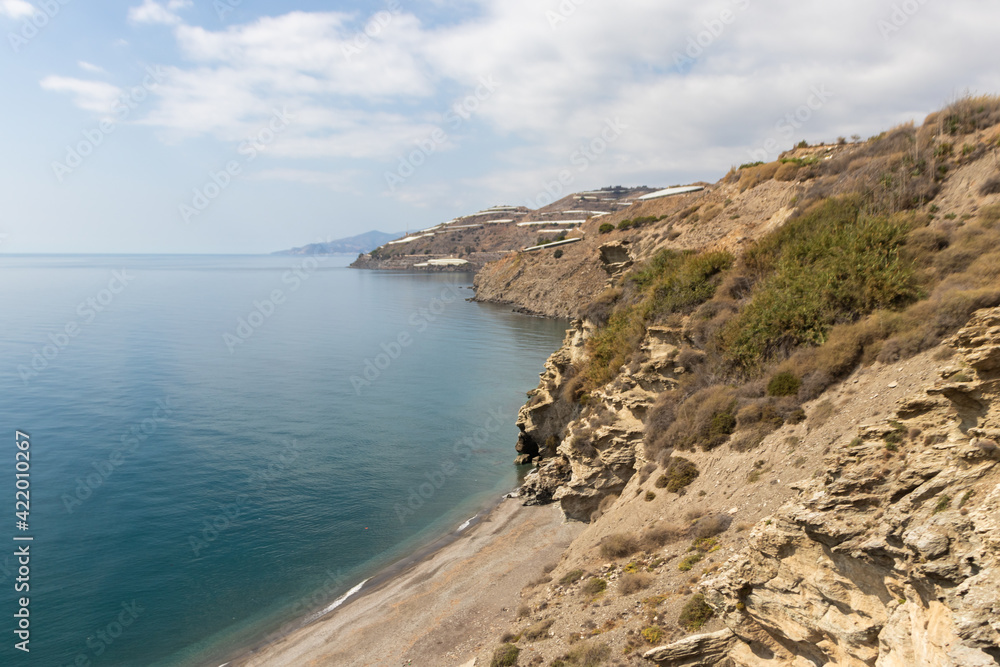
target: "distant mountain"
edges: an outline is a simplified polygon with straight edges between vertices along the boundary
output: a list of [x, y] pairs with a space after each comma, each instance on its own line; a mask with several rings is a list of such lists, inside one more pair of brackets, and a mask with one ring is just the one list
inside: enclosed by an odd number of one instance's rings
[[275, 255], [306, 255], [329, 254], [354, 254], [367, 253], [392, 240], [402, 237], [403, 233], [386, 233], [374, 230], [358, 235], [323, 243], [315, 243], [292, 249], [276, 252]]

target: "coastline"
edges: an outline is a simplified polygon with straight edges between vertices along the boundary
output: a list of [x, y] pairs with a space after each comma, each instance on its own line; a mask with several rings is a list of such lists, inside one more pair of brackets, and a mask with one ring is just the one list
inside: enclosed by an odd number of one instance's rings
[[245, 667], [317, 665], [366, 666], [403, 663], [463, 666], [489, 648], [499, 626], [515, 617], [520, 591], [527, 583], [541, 575], [543, 566], [556, 562], [583, 525], [564, 523], [557, 505], [525, 507], [506, 494], [464, 524], [383, 569], [296, 623], [293, 628], [244, 649], [220, 665], [217, 661], [207, 667]]

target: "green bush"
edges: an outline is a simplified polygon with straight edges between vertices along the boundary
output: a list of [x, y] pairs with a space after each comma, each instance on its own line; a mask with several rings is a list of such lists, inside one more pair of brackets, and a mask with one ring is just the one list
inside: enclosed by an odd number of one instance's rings
[[685, 572], [689, 571], [699, 562], [704, 558], [703, 553], [697, 552], [689, 555], [680, 561], [678, 568], [680, 571]]
[[512, 667], [516, 665], [521, 650], [513, 644], [507, 643], [497, 648], [494, 653], [489, 667]]
[[696, 465], [689, 460], [679, 456], [677, 457], [671, 457], [665, 473], [656, 481], [655, 485], [659, 488], [665, 488], [668, 492], [677, 493], [692, 483], [700, 474]]
[[607, 590], [607, 581], [601, 578], [593, 577], [585, 583], [582, 589], [583, 593], [589, 596], [596, 596], [601, 594]]
[[655, 626], [650, 626], [641, 631], [642, 636], [649, 644], [654, 645], [659, 644], [663, 636], [662, 628]]
[[553, 254], [553, 258], [555, 259], [559, 259], [560, 258], [564, 255], [564, 251], [560, 248], [557, 248]]
[[559, 583], [564, 586], [570, 585], [576, 582], [582, 578], [586, 573], [582, 570], [576, 569], [567, 573], [560, 579]]
[[602, 223], [599, 228], [599, 233], [604, 234], [609, 233], [615, 229], [614, 225], [610, 223]]
[[687, 313], [713, 296], [719, 281], [719, 274], [732, 266], [733, 256], [725, 252], [694, 253], [663, 250], [645, 265], [630, 275], [626, 281], [627, 298], [617, 294], [614, 301], [614, 309], [605, 322], [587, 342], [590, 361], [586, 369], [587, 389], [593, 389], [602, 386], [612, 379], [639, 346], [646, 332], [646, 323], [659, 321], [676, 312]]
[[687, 630], [692, 632], [698, 630], [714, 616], [714, 611], [706, 602], [704, 595], [696, 594], [687, 601], [682, 609], [679, 619], [679, 624]]
[[919, 294], [912, 266], [899, 255], [909, 227], [906, 219], [862, 216], [859, 201], [845, 198], [825, 201], [767, 236], [748, 250], [744, 258], [744, 268], [752, 280], [758, 284], [748, 305], [723, 331], [723, 345], [729, 359], [746, 369], [755, 368], [778, 352], [804, 344], [822, 344], [835, 324], [852, 321], [877, 309], [895, 309], [915, 299]]
[[768, 395], [777, 397], [792, 396], [797, 394], [801, 385], [801, 380], [791, 372], [785, 371], [776, 374], [772, 377], [767, 386], [767, 391]]

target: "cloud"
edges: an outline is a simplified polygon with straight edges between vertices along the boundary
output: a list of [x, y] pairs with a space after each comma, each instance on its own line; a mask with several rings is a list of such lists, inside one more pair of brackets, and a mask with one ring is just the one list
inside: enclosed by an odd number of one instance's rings
[[142, 5], [130, 8], [128, 14], [129, 21], [139, 24], [152, 24], [175, 25], [179, 24], [183, 21], [174, 11], [192, 6], [191, 0], [170, 0], [165, 6], [154, 0], [144, 0]]
[[0, 15], [15, 19], [21, 19], [31, 17], [37, 10], [33, 5], [23, 0], [0, 0]]
[[78, 66], [82, 69], [89, 72], [93, 73], [106, 74], [107, 72], [104, 68], [85, 61], [78, 61]]
[[102, 114], [110, 112], [113, 104], [122, 96], [123, 92], [119, 87], [103, 82], [56, 76], [47, 76], [39, 83], [43, 89], [54, 92], [68, 93], [72, 95], [74, 104], [81, 109]]
[[[997, 12], [971, 0], [922, 5], [916, 15], [894, 18], [892, 6], [851, 0], [838, 4], [810, 0], [777, 8], [749, 0], [718, 0], [694, 4], [631, 0], [616, 4], [546, 0], [468, 0], [454, 16], [424, 5], [424, 13], [291, 12], [217, 30], [185, 24], [174, 12], [184, 4], [147, 1], [129, 11], [132, 21], [171, 24], [182, 66], [174, 66], [142, 122], [169, 136], [208, 136], [236, 142], [265, 123], [273, 108], [287, 105], [298, 118], [269, 151], [274, 158], [369, 160], [368, 169], [379, 174], [436, 128], [448, 130], [449, 163], [476, 166], [454, 179], [454, 166], [437, 171], [434, 158], [420, 177], [400, 190], [400, 199], [446, 201], [460, 188], [511, 198], [535, 194], [566, 168], [581, 189], [620, 181], [662, 185], [693, 178], [714, 178], [772, 140], [784, 149], [801, 139], [813, 141], [858, 133], [867, 135], [938, 107], [963, 90], [996, 91], [1000, 86], [988, 46]], [[579, 161], [581, 151], [601, 144], [602, 127], [615, 120], [628, 127], [591, 159]], [[454, 103], [472, 104], [456, 127], [445, 114]], [[489, 95], [476, 96], [484, 76], [500, 83]], [[310, 177], [293, 170], [285, 172], [306, 183]]]

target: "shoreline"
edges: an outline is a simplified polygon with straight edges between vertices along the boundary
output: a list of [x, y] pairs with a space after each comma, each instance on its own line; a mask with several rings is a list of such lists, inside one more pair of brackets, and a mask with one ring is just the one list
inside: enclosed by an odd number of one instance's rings
[[249, 644], [230, 652], [226, 657], [199, 661], [199, 667], [235, 667], [258, 653], [279, 642], [288, 636], [322, 622], [337, 612], [341, 612], [349, 605], [379, 590], [395, 578], [418, 566], [466, 535], [491, 515], [508, 499], [518, 500], [519, 486], [498, 497], [494, 496], [471, 517], [458, 526], [420, 543], [416, 547], [393, 560], [376, 566], [345, 591], [332, 599], [328, 598], [321, 603], [313, 603], [312, 607], [284, 622], [276, 629]]
[[[508, 492], [461, 525], [377, 572], [321, 608], [296, 621], [291, 629], [279, 631], [238, 652], [223, 663], [215, 661], [205, 667], [245, 667], [317, 665], [352, 665], [363, 666], [389, 664], [387, 653], [396, 653], [401, 663], [405, 654], [417, 664], [465, 665], [486, 642], [497, 639], [492, 627], [488, 633], [472, 634], [464, 621], [454, 643], [468, 645], [463, 648], [447, 644], [449, 622], [456, 614], [471, 615], [494, 623], [507, 615], [512, 621], [522, 585], [540, 575], [544, 566], [558, 560], [567, 545], [582, 529], [582, 525], [565, 523], [556, 505], [525, 507]], [[504, 594], [485, 595], [476, 589], [490, 582], [494, 587], [503, 580]], [[513, 598], [504, 606], [483, 614], [477, 609], [496, 606], [506, 597]], [[456, 650], [467, 654], [461, 661], [449, 655]], [[462, 592], [464, 605], [450, 596]]]

